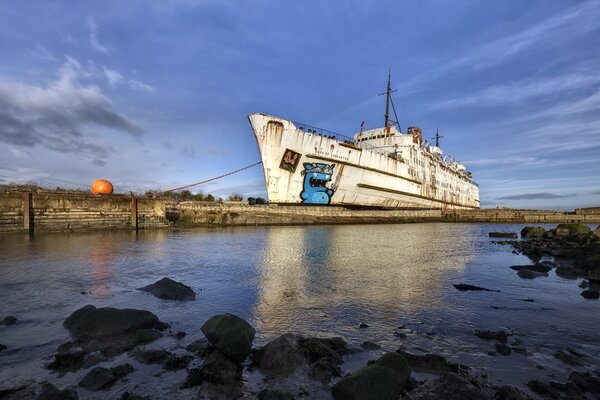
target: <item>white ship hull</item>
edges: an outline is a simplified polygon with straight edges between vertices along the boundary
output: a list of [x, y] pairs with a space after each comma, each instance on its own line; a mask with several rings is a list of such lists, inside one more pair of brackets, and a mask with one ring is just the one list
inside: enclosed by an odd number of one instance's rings
[[[363, 207], [436, 209], [443, 208], [479, 208], [479, 191], [477, 185], [470, 180], [462, 164], [449, 165], [441, 159], [440, 154], [428, 150], [419, 143], [414, 144], [411, 136], [397, 132], [393, 127], [354, 134], [354, 139], [344, 141], [340, 136], [316, 129], [306, 128], [287, 120], [263, 114], [255, 114], [249, 116], [261, 155], [269, 203], [278, 204], [326, 204]], [[390, 156], [389, 147], [395, 148], [395, 154]]]

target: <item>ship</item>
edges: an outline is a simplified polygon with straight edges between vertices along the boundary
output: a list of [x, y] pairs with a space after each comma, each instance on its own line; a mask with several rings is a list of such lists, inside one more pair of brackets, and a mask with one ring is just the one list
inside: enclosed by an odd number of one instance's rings
[[[410, 126], [405, 133], [401, 131], [391, 93], [391, 75], [388, 75], [385, 120], [383, 127], [364, 131], [364, 122], [360, 125], [360, 130], [351, 137], [323, 129], [262, 113], [251, 113], [248, 118], [257, 141], [262, 163], [269, 203], [285, 205], [334, 205], [352, 208], [397, 209], [480, 209], [479, 188], [464, 164], [445, 154], [438, 143], [441, 137], [436, 130], [435, 143], [423, 139], [421, 128]], [[390, 103], [394, 112], [395, 120], [390, 119]]]

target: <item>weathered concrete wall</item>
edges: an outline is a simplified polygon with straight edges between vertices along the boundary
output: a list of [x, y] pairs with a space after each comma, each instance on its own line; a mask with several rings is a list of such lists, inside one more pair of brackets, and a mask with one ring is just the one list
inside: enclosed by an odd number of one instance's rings
[[239, 203], [231, 204], [221, 204], [190, 202], [180, 204], [168, 211], [175, 213], [180, 213], [180, 217], [176, 224], [180, 226], [193, 225], [290, 225], [313, 224], [380, 223], [418, 222], [427, 221], [440, 221], [442, 216], [440, 210], [418, 210], [364, 211], [350, 210], [343, 207], [325, 206], [291, 206], [259, 205], [251, 206]]
[[[31, 229], [38, 231], [98, 230], [107, 229], [130, 229], [135, 228], [135, 216], [132, 217], [132, 197], [125, 195], [95, 196], [83, 194], [47, 193], [32, 193], [32, 199], [30, 212], [32, 225]], [[7, 232], [28, 230], [23, 217], [27, 214], [26, 205], [23, 199], [23, 193], [0, 193], [0, 232]], [[170, 225], [165, 217], [165, 200], [138, 199], [137, 214], [138, 228], [166, 227]]]
[[600, 223], [600, 214], [584, 213], [571, 213], [559, 211], [545, 210], [525, 210], [503, 209], [481, 209], [479, 210], [457, 210], [449, 211], [444, 213], [444, 220], [452, 222], [485, 222], [508, 223], [568, 223], [572, 222], [583, 223]]
[[[22, 192], [0, 193], [0, 232], [28, 231], [25, 216], [30, 215], [33, 231], [63, 231], [129, 229], [141, 228], [162, 228], [172, 226], [167, 217], [176, 219], [175, 226], [183, 227], [205, 225], [284, 225], [329, 224], [393, 223], [440, 221], [457, 222], [538, 223], [556, 223], [567, 222], [600, 223], [600, 214], [594, 209], [579, 209], [575, 212], [498, 209], [468, 210], [456, 210], [444, 212], [440, 210], [355, 210], [334, 206], [290, 206], [260, 205], [250, 206], [244, 203], [223, 203], [187, 202], [176, 204], [160, 199], [137, 198], [137, 202], [132, 202], [132, 197], [127, 195], [94, 196], [80, 193], [40, 192], [31, 194], [31, 211], [23, 213], [27, 203]], [[137, 207], [137, 219], [133, 217]]]

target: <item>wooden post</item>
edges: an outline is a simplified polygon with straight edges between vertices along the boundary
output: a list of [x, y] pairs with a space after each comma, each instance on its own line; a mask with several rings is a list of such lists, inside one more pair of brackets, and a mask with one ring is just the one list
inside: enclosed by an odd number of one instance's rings
[[33, 223], [32, 200], [32, 192], [23, 192], [23, 226], [24, 230], [31, 232], [33, 231]]
[[133, 228], [137, 231], [138, 229], [138, 198], [133, 195], [132, 194], [131, 201], [131, 224]]

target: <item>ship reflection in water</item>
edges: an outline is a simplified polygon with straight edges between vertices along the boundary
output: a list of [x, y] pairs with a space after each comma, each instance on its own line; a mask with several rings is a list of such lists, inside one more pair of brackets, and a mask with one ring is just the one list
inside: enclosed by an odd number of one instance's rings
[[260, 272], [260, 292], [256, 308], [256, 316], [262, 325], [258, 329], [267, 332], [297, 331], [300, 318], [304, 324], [318, 330], [326, 329], [333, 330], [339, 323], [338, 318], [353, 321], [357, 327], [361, 322], [370, 324], [376, 322], [399, 325], [399, 312], [415, 315], [426, 310], [444, 308], [449, 278], [459, 276], [474, 256], [474, 242], [460, 240], [457, 236], [472, 237], [473, 226], [464, 226], [460, 231], [448, 236], [447, 225], [439, 225], [437, 229], [432, 229], [433, 225], [405, 225], [392, 228], [372, 226], [273, 228], [268, 231]]

